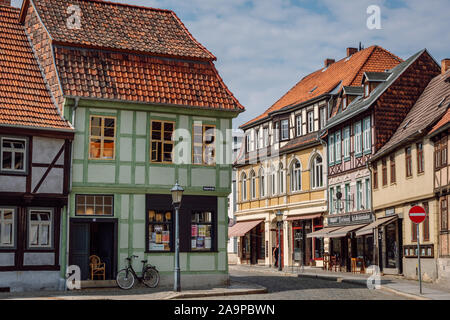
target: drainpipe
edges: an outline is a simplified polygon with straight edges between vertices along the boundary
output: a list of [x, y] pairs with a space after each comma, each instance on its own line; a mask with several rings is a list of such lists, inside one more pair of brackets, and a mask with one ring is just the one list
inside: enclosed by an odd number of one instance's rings
[[[69, 250], [70, 228], [70, 221], [71, 203], [70, 198], [69, 196], [67, 208], [66, 229], [66, 272], [67, 272], [69, 265]], [[69, 179], [69, 195], [71, 191], [72, 190], [73, 176], [73, 159], [74, 147], [74, 143], [72, 143], [71, 150], [70, 170]], [[71, 122], [73, 127], [76, 128], [75, 123], [75, 114], [79, 104], [80, 98], [76, 96], [75, 100], [75, 104], [72, 110], [72, 117]], [[68, 283], [64, 282], [64, 290], [67, 291], [67, 284]]]

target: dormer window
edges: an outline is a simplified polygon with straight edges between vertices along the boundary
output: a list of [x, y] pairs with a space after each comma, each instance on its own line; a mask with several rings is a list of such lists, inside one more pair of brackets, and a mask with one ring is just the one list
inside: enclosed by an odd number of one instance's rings
[[368, 97], [370, 93], [370, 87], [368, 83], [366, 83], [365, 86], [365, 97]]
[[342, 106], [343, 104], [343, 108], [344, 110], [347, 106], [347, 97], [345, 97], [347, 96], [343, 97], [343, 101]]

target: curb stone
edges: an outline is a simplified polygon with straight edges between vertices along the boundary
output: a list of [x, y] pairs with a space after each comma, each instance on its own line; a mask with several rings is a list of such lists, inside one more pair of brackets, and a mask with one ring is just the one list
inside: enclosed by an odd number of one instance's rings
[[240, 295], [257, 294], [263, 294], [268, 293], [267, 288], [259, 285], [253, 285], [260, 288], [248, 289], [230, 289], [234, 291], [222, 291], [200, 292], [195, 292], [175, 293], [167, 297], [163, 298], [164, 300], [185, 299], [204, 297], [228, 296]]

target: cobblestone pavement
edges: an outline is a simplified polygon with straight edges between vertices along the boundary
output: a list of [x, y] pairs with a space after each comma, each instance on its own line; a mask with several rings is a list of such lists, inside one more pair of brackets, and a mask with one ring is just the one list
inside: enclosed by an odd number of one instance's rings
[[241, 267], [230, 266], [230, 275], [233, 280], [253, 283], [261, 285], [268, 289], [268, 294], [262, 294], [238, 296], [218, 297], [209, 297], [208, 300], [233, 300], [237, 299], [242, 300], [321, 300], [403, 300], [407, 298], [401, 296], [380, 290], [370, 290], [360, 285], [348, 283], [342, 283], [320, 279], [306, 278], [300, 278], [284, 274], [280, 275], [275, 272], [269, 271], [240, 268]]

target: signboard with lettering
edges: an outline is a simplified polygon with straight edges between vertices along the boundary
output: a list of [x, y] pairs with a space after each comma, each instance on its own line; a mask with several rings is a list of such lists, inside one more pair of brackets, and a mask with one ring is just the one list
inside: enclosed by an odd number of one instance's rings
[[203, 191], [215, 191], [215, 187], [213, 186], [203, 186]]
[[331, 225], [349, 224], [354, 223], [369, 223], [373, 221], [373, 215], [370, 211], [365, 213], [351, 214], [339, 216], [330, 216], [326, 219], [328, 219], [328, 224]]

